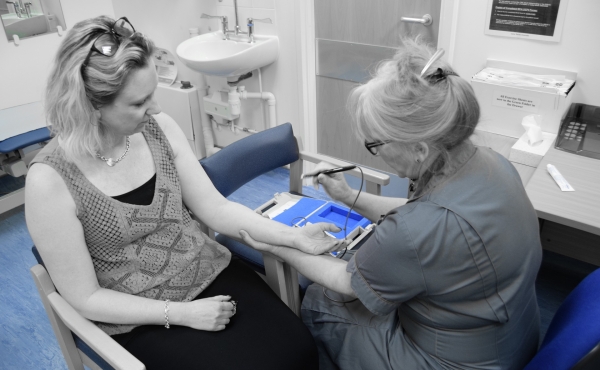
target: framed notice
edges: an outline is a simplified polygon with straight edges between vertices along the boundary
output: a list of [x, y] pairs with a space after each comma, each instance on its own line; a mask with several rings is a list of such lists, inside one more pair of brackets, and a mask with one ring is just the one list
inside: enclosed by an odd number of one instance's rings
[[488, 0], [488, 4], [485, 31], [486, 34], [498, 36], [512, 37], [548, 41], [559, 42], [563, 28], [568, 0]]

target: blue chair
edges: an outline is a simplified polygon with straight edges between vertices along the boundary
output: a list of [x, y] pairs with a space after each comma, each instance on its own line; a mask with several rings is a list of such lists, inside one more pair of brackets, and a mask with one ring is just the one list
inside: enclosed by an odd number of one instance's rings
[[[295, 138], [291, 123], [285, 123], [239, 140], [229, 145], [210, 157], [201, 160], [200, 162], [212, 182], [222, 195], [227, 197], [239, 188], [256, 177], [280, 167], [290, 164], [290, 194], [302, 194], [302, 183], [303, 161], [314, 162], [326, 161], [338, 166], [344, 166], [350, 164], [328, 156], [302, 151], [300, 139]], [[263, 256], [261, 253], [238, 241], [219, 234], [215, 239], [221, 244], [230, 249], [234, 255], [240, 258], [260, 274], [266, 275], [266, 281], [280, 297], [296, 314], [300, 314], [300, 292], [312, 282], [300, 275], [290, 266], [267, 255]], [[367, 169], [363, 169], [367, 192], [380, 195], [382, 186], [387, 185], [390, 180], [389, 175]], [[360, 172], [356, 169], [347, 173], [360, 178]], [[214, 233], [206, 229], [207, 234], [214, 238]]]
[[546, 370], [550, 369], [559, 370], [595, 370], [600, 369], [600, 269], [597, 269], [583, 280], [577, 286], [568, 296], [558, 309], [550, 324], [538, 353], [527, 366], [524, 370]]

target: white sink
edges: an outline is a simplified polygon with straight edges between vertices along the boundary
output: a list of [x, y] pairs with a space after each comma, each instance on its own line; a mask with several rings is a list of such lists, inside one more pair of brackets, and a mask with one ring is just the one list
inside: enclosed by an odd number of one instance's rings
[[230, 35], [231, 40], [223, 40], [223, 33], [219, 31], [196, 36], [188, 39], [177, 46], [176, 53], [182, 62], [188, 67], [204, 74], [225, 77], [239, 76], [259, 68], [270, 64], [278, 58], [278, 36], [255, 35], [255, 43], [248, 43], [246, 36], [238, 36]]

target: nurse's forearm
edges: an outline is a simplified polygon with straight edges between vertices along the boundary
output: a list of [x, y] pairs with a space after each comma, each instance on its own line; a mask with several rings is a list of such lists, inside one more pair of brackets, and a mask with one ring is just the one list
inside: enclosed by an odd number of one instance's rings
[[[406, 198], [385, 197], [372, 194], [362, 191], [355, 205], [354, 210], [367, 218], [373, 222], [377, 222], [381, 216], [386, 214], [391, 210], [406, 204], [407, 200]], [[339, 200], [350, 207], [356, 198], [358, 191], [353, 189], [351, 195]]]
[[333, 291], [354, 297], [356, 296], [351, 286], [351, 274], [346, 271], [347, 262], [343, 260], [326, 255], [309, 255], [301, 252], [295, 249], [283, 247], [274, 247], [271, 252], [278, 257], [283, 259], [303, 275], [309, 279]]

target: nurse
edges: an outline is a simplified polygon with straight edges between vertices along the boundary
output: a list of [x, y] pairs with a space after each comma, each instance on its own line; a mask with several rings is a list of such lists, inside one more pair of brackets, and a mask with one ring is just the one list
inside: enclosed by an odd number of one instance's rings
[[[396, 199], [361, 193], [356, 202], [355, 210], [378, 224], [372, 236], [348, 261], [323, 255], [309, 255], [295, 249], [255, 242], [250, 231], [242, 231], [241, 236], [255, 247], [284, 259], [315, 283], [308, 288], [302, 307], [302, 317], [318, 343], [320, 369], [521, 369], [537, 351], [539, 332], [539, 314], [534, 285], [542, 254], [536, 214], [526, 194], [518, 173], [506, 159], [492, 150], [473, 146], [469, 139], [479, 121], [479, 107], [470, 84], [460, 77], [429, 48], [419, 42], [407, 40], [394, 58], [381, 64], [372, 80], [353, 91], [348, 104], [355, 118], [355, 132], [372, 155], [381, 156], [400, 176], [412, 179], [409, 199]], [[315, 185], [321, 184], [333, 199], [351, 206], [358, 193], [346, 184], [342, 173], [314, 177]], [[323, 162], [311, 174], [333, 166]]]

